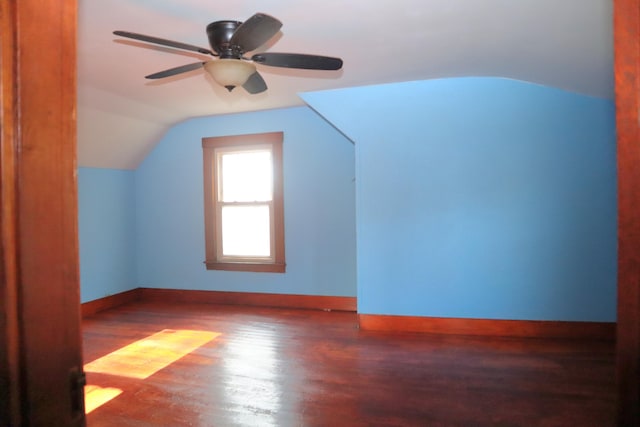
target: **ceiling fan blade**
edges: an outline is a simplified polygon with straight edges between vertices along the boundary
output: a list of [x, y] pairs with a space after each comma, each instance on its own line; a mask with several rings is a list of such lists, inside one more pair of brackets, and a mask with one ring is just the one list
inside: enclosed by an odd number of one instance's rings
[[267, 90], [267, 86], [260, 74], [256, 71], [257, 72], [253, 73], [243, 85], [244, 89], [251, 94], [255, 94], [263, 92]]
[[203, 54], [207, 54], [216, 56], [211, 50], [193, 45], [160, 38], [141, 34], [118, 30], [113, 32], [113, 34], [120, 36], [142, 41], [148, 42], [180, 49], [195, 51]]
[[158, 79], [171, 76], [190, 71], [203, 67], [204, 62], [197, 62], [195, 63], [187, 64], [162, 71], [152, 74], [145, 76], [145, 78], [150, 79]]
[[252, 51], [265, 43], [275, 35], [283, 25], [278, 19], [262, 13], [256, 13], [239, 26], [235, 31], [230, 40], [230, 44], [240, 46], [243, 52]]
[[333, 57], [303, 54], [281, 53], [266, 52], [253, 55], [251, 59], [257, 63], [270, 66], [292, 68], [319, 70], [338, 70], [342, 67], [343, 63], [342, 59]]

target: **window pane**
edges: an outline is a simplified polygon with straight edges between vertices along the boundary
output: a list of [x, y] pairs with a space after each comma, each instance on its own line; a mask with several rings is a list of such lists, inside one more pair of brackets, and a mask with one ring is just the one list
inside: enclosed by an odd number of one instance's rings
[[222, 182], [221, 201], [228, 202], [270, 201], [272, 198], [272, 171], [271, 152], [268, 150], [260, 150], [241, 153], [223, 153], [221, 157]]
[[270, 257], [270, 214], [268, 205], [261, 205], [257, 206], [222, 206], [222, 252], [223, 256], [261, 257]]

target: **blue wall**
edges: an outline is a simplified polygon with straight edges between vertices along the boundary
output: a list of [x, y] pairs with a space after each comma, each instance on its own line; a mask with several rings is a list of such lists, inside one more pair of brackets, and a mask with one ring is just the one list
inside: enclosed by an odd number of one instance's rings
[[[306, 107], [189, 120], [171, 129], [136, 172], [79, 169], [82, 301], [86, 301], [139, 286], [191, 289], [351, 296], [357, 294], [360, 313], [504, 319], [615, 321], [616, 297], [616, 196], [614, 103], [517, 81], [493, 78], [465, 78], [414, 82], [311, 93], [302, 96], [326, 121]], [[201, 137], [284, 130], [285, 134], [285, 224], [288, 270], [286, 274], [205, 271], [204, 264]]]
[[[343, 296], [356, 296], [356, 280], [354, 152], [353, 144], [308, 107], [295, 108], [195, 119], [179, 124], [170, 130], [135, 172], [136, 194], [137, 277], [139, 286], [164, 288]], [[202, 154], [201, 141], [203, 137], [267, 132], [284, 131], [283, 153], [284, 169], [285, 241], [287, 269], [286, 274], [207, 271], [204, 264], [204, 239]]]
[[459, 78], [366, 87], [303, 94], [307, 103], [356, 143], [356, 177], [358, 308], [360, 313], [474, 318], [597, 321], [614, 321], [616, 301], [616, 181], [614, 107], [610, 100], [596, 99], [523, 82], [494, 78]]
[[135, 209], [134, 176], [133, 171], [85, 168], [80, 168], [78, 173], [79, 229], [81, 300], [85, 302], [122, 292], [137, 287], [135, 249]]

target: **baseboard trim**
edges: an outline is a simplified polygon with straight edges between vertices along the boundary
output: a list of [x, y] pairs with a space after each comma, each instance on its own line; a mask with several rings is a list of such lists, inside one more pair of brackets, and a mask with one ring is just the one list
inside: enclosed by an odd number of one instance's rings
[[362, 330], [398, 332], [414, 332], [440, 334], [513, 337], [526, 338], [552, 338], [602, 340], [611, 341], [615, 340], [615, 322], [586, 322], [552, 321], [504, 320], [452, 318], [359, 314], [359, 325]]
[[[496, 336], [528, 338], [553, 338], [603, 340], [614, 341], [616, 324], [612, 322], [581, 322], [475, 319], [388, 315], [358, 314], [360, 330], [399, 332], [412, 332], [457, 335]], [[83, 318], [111, 308], [137, 301], [196, 303], [231, 305], [238, 305], [356, 312], [357, 308], [356, 297], [324, 296], [212, 291], [165, 289], [153, 288], [138, 288], [87, 302], [81, 305], [81, 313]]]
[[102, 311], [139, 300], [140, 298], [140, 288], [135, 289], [123, 292], [94, 300], [81, 304], [81, 314], [83, 318], [90, 316]]
[[192, 303], [206, 303], [213, 304], [259, 306], [270, 307], [325, 310], [338, 311], [348, 311], [355, 312], [357, 308], [356, 297], [326, 296], [303, 295], [235, 292], [166, 289], [150, 288], [139, 288], [141, 301], [158, 301]]

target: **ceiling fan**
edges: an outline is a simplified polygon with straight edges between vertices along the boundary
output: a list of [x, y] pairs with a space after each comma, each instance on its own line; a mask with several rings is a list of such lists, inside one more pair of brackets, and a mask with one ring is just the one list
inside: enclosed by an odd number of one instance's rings
[[265, 81], [256, 69], [255, 64], [277, 67], [318, 70], [339, 70], [344, 62], [339, 58], [307, 54], [264, 52], [255, 54], [246, 58], [245, 53], [255, 50], [276, 35], [283, 24], [277, 19], [264, 13], [256, 13], [244, 22], [228, 20], [217, 21], [207, 25], [206, 31], [211, 49], [146, 35], [124, 31], [114, 31], [113, 34], [120, 36], [179, 49], [188, 50], [217, 57], [218, 59], [187, 64], [145, 76], [148, 79], [159, 79], [198, 69], [202, 67], [220, 84], [230, 92], [237, 86], [241, 86], [251, 94], [263, 93], [267, 88]]

